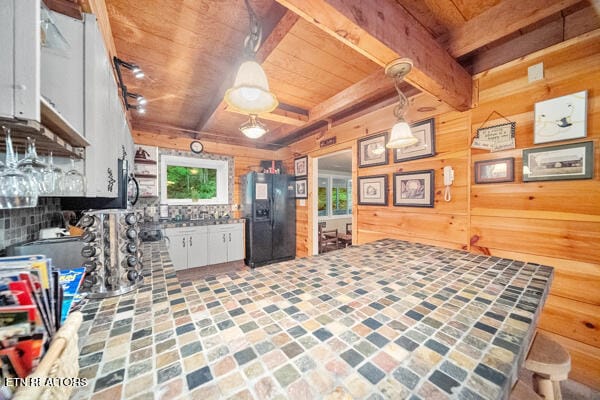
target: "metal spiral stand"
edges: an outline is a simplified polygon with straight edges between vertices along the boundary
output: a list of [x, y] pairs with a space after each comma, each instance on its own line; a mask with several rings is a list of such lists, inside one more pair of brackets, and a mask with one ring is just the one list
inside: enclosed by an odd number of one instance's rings
[[139, 229], [138, 218], [134, 212], [126, 210], [100, 210], [87, 212], [82, 220], [82, 225], [86, 229], [82, 239], [86, 244], [82, 250], [82, 256], [86, 258], [86, 275], [82, 287], [82, 291], [88, 294], [88, 298], [96, 299], [117, 296], [135, 290], [143, 280], [142, 271], [142, 253], [140, 249]]

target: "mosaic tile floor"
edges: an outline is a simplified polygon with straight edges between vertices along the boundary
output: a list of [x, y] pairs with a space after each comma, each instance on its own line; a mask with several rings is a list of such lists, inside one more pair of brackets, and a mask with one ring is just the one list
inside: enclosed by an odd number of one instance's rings
[[145, 244], [146, 283], [136, 293], [89, 303], [84, 309], [85, 320], [81, 330], [80, 376], [88, 378], [90, 384], [75, 394], [73, 399], [320, 399], [340, 387], [355, 399], [498, 399], [506, 396], [525, 352], [553, 274], [549, 267], [393, 240], [384, 240], [317, 256], [211, 278], [179, 283], [165, 248], [159, 243]]

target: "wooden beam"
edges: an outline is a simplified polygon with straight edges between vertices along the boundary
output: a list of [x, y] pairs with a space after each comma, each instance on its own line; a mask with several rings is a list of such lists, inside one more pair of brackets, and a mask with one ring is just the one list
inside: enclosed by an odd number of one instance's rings
[[412, 71], [405, 79], [410, 84], [440, 99], [461, 112], [471, 108], [472, 84], [471, 77], [432, 37], [406, 10], [391, 0], [372, 0], [368, 2], [360, 0], [276, 0], [308, 21], [382, 66], [399, 57], [408, 57], [413, 61], [414, 67]]
[[[269, 24], [263, 24], [263, 34], [268, 34], [256, 54], [256, 58], [257, 62], [262, 63], [278, 45], [299, 19], [297, 15], [282, 7], [276, 7], [270, 14], [276, 17], [271, 16]], [[237, 70], [237, 66], [226, 73], [226, 78], [214, 95], [214, 99], [200, 119], [197, 125], [196, 130], [200, 131], [210, 124], [218, 114], [219, 110], [227, 108], [223, 99], [226, 90], [232, 86]], [[277, 19], [276, 15], [280, 17], [274, 25], [273, 21]], [[282, 16], [280, 14], [282, 10], [285, 12]]]
[[[269, 113], [263, 113], [259, 115], [260, 119], [273, 121], [288, 125], [297, 126], [301, 126], [305, 125], [308, 121], [308, 115], [300, 114], [288, 111], [278, 108]], [[234, 109], [230, 109], [229, 107], [225, 106], [224, 111], [245, 115], [247, 114]]]
[[450, 32], [448, 43], [448, 51], [452, 57], [459, 57], [527, 26], [561, 11], [566, 8], [580, 2], [581, 0], [505, 0], [470, 20], [460, 27]]
[[65, 0], [44, 0], [44, 2], [48, 8], [56, 12], [81, 20], [83, 19], [82, 14], [82, 9], [80, 5], [73, 1]]

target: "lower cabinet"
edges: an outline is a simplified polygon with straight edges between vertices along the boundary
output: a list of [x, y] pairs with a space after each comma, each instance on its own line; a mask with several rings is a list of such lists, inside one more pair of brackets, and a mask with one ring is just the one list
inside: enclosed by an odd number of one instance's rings
[[209, 227], [208, 241], [209, 245], [208, 264], [215, 264], [240, 260], [244, 258], [243, 228], [243, 224], [226, 224], [222, 225], [215, 225]]
[[176, 270], [191, 268], [240, 260], [244, 258], [243, 225], [242, 223], [231, 224], [213, 225], [196, 227], [176, 228], [169, 228], [165, 229], [166, 236], [169, 238], [168, 247], [170, 257]]
[[183, 228], [169, 228], [165, 230], [166, 234], [169, 239], [169, 254], [174, 266], [175, 270], [179, 270], [184, 269], [203, 266], [207, 265], [207, 234], [208, 230], [206, 226], [201, 227]]

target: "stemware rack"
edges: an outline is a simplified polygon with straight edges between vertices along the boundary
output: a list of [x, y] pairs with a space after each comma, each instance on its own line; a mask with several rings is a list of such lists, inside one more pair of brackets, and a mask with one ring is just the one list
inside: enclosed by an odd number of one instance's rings
[[[73, 157], [79, 159], [83, 159], [85, 155], [85, 147], [90, 144], [86, 139], [69, 127], [67, 123], [58, 118], [54, 118], [49, 106], [45, 107], [42, 100], [42, 123], [31, 120], [20, 120], [0, 118], [0, 124], [12, 129], [11, 134], [14, 146], [17, 151], [22, 154], [27, 145], [27, 137], [35, 138], [37, 150], [39, 154], [47, 154], [52, 151], [54, 156], [69, 157]], [[4, 141], [0, 141], [0, 151], [6, 151]]]

